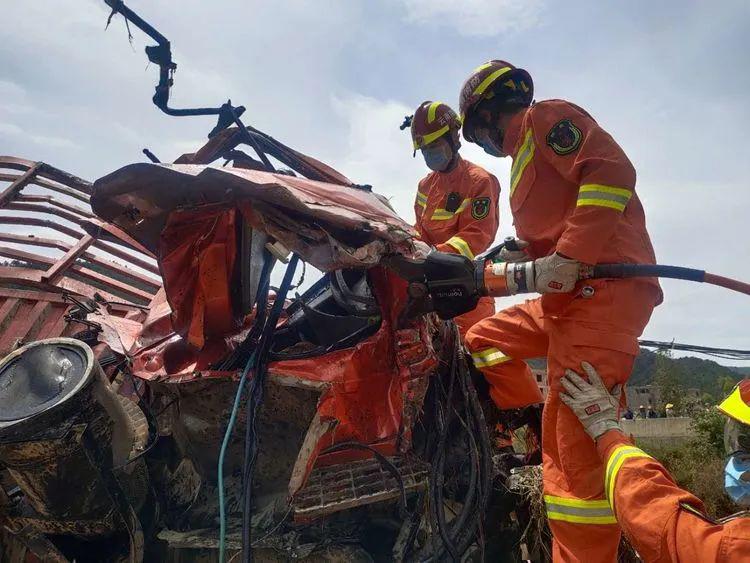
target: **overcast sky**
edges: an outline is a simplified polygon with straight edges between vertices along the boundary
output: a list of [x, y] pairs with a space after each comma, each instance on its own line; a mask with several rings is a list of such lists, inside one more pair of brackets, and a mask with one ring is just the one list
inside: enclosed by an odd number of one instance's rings
[[[527, 69], [534, 78], [537, 100], [562, 97], [586, 108], [619, 142], [638, 169], [637, 190], [645, 206], [649, 228], [660, 263], [690, 266], [750, 281], [750, 243], [747, 238], [750, 197], [750, 6], [748, 0], [629, 2], [517, 0], [272, 0], [129, 0], [131, 6], [171, 40], [178, 68], [172, 102], [175, 107], [217, 105], [229, 98], [248, 107], [244, 120], [298, 149], [326, 161], [360, 183], [369, 183], [392, 200], [397, 210], [410, 221], [417, 180], [426, 172], [421, 158], [412, 159], [409, 134], [397, 126], [423, 99], [438, 99], [456, 106], [460, 85], [470, 70], [490, 58], [502, 58]], [[108, 10], [102, 0], [5, 0], [0, 31], [0, 153], [40, 160], [92, 180], [130, 162], [142, 161], [141, 148], [148, 147], [165, 162], [200, 146], [214, 123], [210, 118], [172, 118], [161, 113], [150, 103], [158, 69], [148, 66], [142, 47], [152, 42], [135, 28], [132, 48], [121, 17], [104, 32]], [[643, 336], [654, 339], [750, 349], [750, 299], [696, 283], [666, 281], [665, 298]], [[510, 159], [492, 159], [469, 144], [462, 154], [496, 173], [507, 195]], [[500, 238], [514, 233], [506, 196], [502, 198]]]

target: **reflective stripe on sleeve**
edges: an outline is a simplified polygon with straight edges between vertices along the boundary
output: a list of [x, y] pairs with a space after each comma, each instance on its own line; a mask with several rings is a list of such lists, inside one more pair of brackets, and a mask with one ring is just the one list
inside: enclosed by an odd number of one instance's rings
[[629, 459], [638, 458], [652, 458], [640, 449], [633, 446], [620, 446], [614, 449], [607, 463], [605, 475], [605, 492], [609, 503], [614, 511], [614, 489], [618, 473], [625, 461]]
[[468, 243], [462, 238], [457, 236], [453, 236], [444, 243], [449, 245], [455, 249], [461, 254], [466, 257], [473, 260], [474, 256]]
[[449, 220], [463, 211], [468, 207], [470, 203], [470, 199], [467, 198], [463, 200], [459, 207], [454, 211], [452, 212], [445, 209], [435, 209], [432, 215], [431, 220]]
[[489, 367], [512, 360], [512, 358], [506, 355], [498, 349], [493, 347], [477, 352], [471, 354], [472, 360], [476, 368]]
[[544, 498], [547, 511], [547, 515], [550, 520], [559, 520], [569, 522], [585, 524], [615, 524], [616, 520], [612, 511], [606, 499], [594, 500], [588, 500], [545, 495]]
[[623, 212], [633, 193], [630, 189], [594, 184], [580, 185], [577, 202], [577, 206], [595, 206], [611, 208]]
[[535, 150], [535, 146], [533, 140], [533, 134], [531, 129], [528, 129], [525, 134], [524, 141], [520, 148], [514, 157], [511, 172], [511, 179], [510, 196], [512, 197], [515, 190], [522, 177], [524, 171], [533, 158]]
[[427, 207], [427, 195], [422, 193], [418, 191], [416, 198], [416, 204], [423, 208]]

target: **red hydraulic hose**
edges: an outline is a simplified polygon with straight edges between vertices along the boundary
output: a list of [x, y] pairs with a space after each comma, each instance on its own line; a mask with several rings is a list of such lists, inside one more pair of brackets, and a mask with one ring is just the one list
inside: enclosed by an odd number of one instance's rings
[[750, 295], [750, 284], [715, 274], [705, 273], [704, 282], [729, 289], [735, 291]]
[[595, 266], [589, 271], [582, 274], [581, 279], [602, 278], [659, 277], [685, 280], [711, 284], [745, 294], [750, 296], [750, 284], [714, 274], [708, 273], [703, 270], [682, 267], [647, 264], [603, 264]]

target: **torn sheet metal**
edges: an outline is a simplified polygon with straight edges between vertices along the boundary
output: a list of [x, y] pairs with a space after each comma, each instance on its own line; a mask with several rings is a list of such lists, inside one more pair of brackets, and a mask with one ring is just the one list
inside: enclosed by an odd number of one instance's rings
[[[331, 237], [344, 247], [356, 249], [379, 240], [384, 244], [379, 252], [410, 251], [409, 240], [417, 235], [412, 227], [402, 219], [377, 195], [366, 190], [265, 172], [235, 168], [214, 168], [196, 165], [175, 165], [141, 163], [129, 165], [96, 181], [92, 198], [92, 206], [97, 215], [120, 227], [153, 252], [158, 249], [159, 236], [168, 221], [168, 217], [175, 209], [217, 203], [230, 207], [242, 205], [244, 214], [249, 205], [268, 218], [282, 216], [292, 224], [277, 224], [278, 229], [294, 233], [292, 225], [302, 224], [311, 229], [310, 236], [320, 244], [292, 244], [293, 237], [288, 238], [290, 249], [300, 254], [301, 258], [322, 270], [328, 271], [348, 265], [333, 256], [312, 252], [309, 246], [329, 245]], [[361, 266], [372, 265], [369, 257]]]

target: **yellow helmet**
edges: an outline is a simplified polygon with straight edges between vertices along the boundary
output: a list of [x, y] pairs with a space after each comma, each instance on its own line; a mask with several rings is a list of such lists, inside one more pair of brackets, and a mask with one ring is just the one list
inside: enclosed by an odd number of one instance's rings
[[750, 379], [745, 379], [737, 384], [733, 390], [718, 406], [720, 411], [729, 417], [745, 425], [750, 425]]

